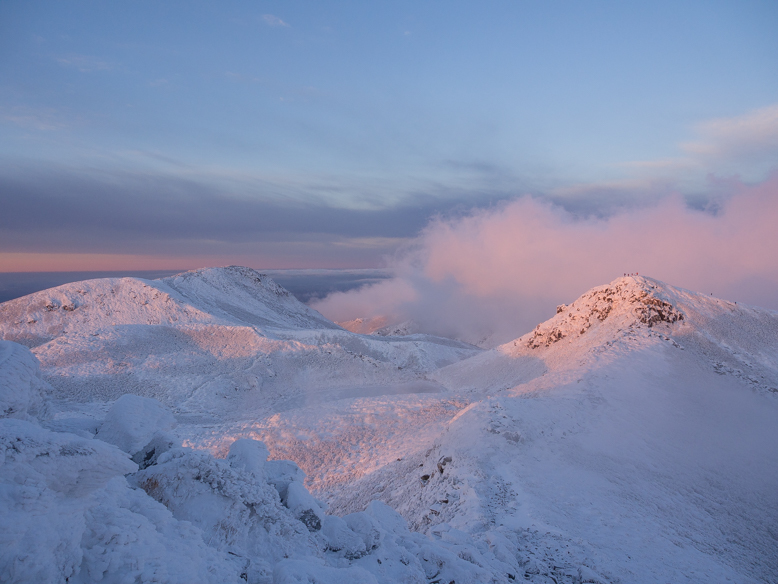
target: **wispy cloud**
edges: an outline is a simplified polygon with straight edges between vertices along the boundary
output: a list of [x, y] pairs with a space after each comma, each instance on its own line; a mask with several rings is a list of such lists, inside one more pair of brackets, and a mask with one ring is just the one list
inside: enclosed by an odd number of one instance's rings
[[61, 112], [53, 108], [33, 108], [26, 106], [17, 106], [8, 108], [0, 106], [0, 120], [16, 125], [23, 128], [44, 131], [63, 130], [71, 125], [63, 119]]
[[693, 139], [681, 143], [677, 146], [685, 155], [660, 159], [626, 162], [622, 166], [646, 173], [661, 174], [666, 177], [694, 173], [705, 175], [709, 173], [757, 174], [761, 180], [766, 173], [778, 168], [778, 103], [737, 116], [705, 120], [695, 125], [693, 130], [696, 135]]
[[86, 72], [109, 71], [113, 69], [115, 65], [92, 56], [75, 54], [62, 55], [55, 58], [57, 62], [66, 67], [71, 67], [76, 69], [81, 72]]
[[778, 150], [778, 104], [755, 110], [740, 116], [729, 118], [722, 118], [705, 121], [697, 125], [697, 130], [700, 135], [699, 139], [681, 144], [682, 149], [691, 154], [709, 157], [728, 157], [746, 155], [767, 151], [774, 153]]
[[264, 14], [261, 18], [268, 26], [275, 27], [289, 27], [290, 25], [278, 17], [270, 14]]

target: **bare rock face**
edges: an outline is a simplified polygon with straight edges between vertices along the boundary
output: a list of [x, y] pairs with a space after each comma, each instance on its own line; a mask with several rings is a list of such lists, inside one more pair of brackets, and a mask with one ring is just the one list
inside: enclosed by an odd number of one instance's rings
[[650, 296], [646, 293], [638, 300], [642, 304], [635, 309], [640, 322], [651, 327], [655, 324], [662, 323], [674, 323], [684, 319], [683, 313], [670, 303], [661, 299]]
[[531, 349], [547, 347], [567, 337], [583, 335], [594, 325], [616, 315], [626, 321], [621, 324], [626, 326], [643, 325], [650, 327], [663, 323], [672, 324], [684, 319], [684, 313], [668, 298], [664, 298], [660, 286], [652, 280], [640, 277], [619, 278], [611, 284], [593, 289], [580, 297], [570, 305], [558, 305], [556, 317], [536, 327], [525, 344]]

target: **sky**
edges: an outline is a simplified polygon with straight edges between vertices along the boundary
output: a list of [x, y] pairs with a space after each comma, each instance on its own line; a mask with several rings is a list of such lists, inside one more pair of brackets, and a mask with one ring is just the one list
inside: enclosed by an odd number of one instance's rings
[[[554, 216], [533, 224], [565, 238], [576, 232], [589, 245], [594, 237], [580, 226], [607, 233], [597, 249], [619, 246], [617, 236], [606, 236], [621, 217], [654, 218], [658, 240], [669, 229], [688, 231], [688, 238], [674, 236], [670, 276], [685, 275], [682, 266], [710, 260], [685, 222], [723, 219], [734, 199], [761, 191], [765, 206], [756, 216], [775, 219], [778, 141], [778, 5], [773, 1], [608, 2], [521, 1], [477, 3], [454, 2], [79, 2], [5, 0], [0, 11], [0, 271], [164, 270], [235, 264], [267, 269], [400, 267], [413, 264], [435, 285], [446, 277], [426, 265], [436, 230], [449, 229], [450, 250], [473, 241], [467, 226], [480, 220], [484, 233], [475, 243], [495, 274], [523, 268], [493, 261], [514, 243], [511, 233], [528, 232], [531, 217]], [[604, 262], [597, 276], [641, 269], [642, 256], [634, 253]], [[733, 241], [760, 239], [749, 223], [728, 220]], [[743, 274], [742, 281], [774, 281], [774, 265]], [[485, 245], [491, 218], [505, 236]], [[660, 219], [662, 211], [676, 214], [672, 229]]]

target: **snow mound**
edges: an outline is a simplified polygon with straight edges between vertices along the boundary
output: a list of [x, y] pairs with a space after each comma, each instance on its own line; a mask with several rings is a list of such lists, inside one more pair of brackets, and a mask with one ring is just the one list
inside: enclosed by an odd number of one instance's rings
[[138, 582], [215, 583], [241, 581], [227, 559], [206, 546], [199, 532], [187, 524], [176, 521], [167, 509], [139, 491], [129, 487], [123, 475], [137, 469], [124, 452], [104, 442], [46, 430], [28, 421], [5, 419], [0, 421], [0, 507], [0, 581], [11, 583], [44, 582]]
[[446, 339], [417, 335], [405, 338], [364, 337], [344, 330], [301, 303], [268, 277], [248, 268], [231, 267], [191, 271], [158, 282], [129, 278], [93, 280], [69, 284], [0, 304], [0, 337], [30, 346], [41, 362], [45, 380], [55, 388], [55, 395], [78, 401], [112, 401], [126, 393], [156, 398], [166, 405], [201, 416], [208, 411], [220, 416], [229, 408], [231, 417], [247, 415], [265, 406], [264, 396], [296, 392], [340, 391], [344, 385], [392, 385], [399, 379], [409, 382], [430, 371], [478, 352], [474, 347]]
[[42, 393], [47, 392], [52, 388], [42, 380], [38, 361], [28, 349], [16, 343], [5, 341], [0, 341], [0, 418], [13, 417], [24, 419], [41, 415], [43, 411]]
[[337, 325], [324, 317], [320, 313], [298, 301], [291, 293], [277, 284], [268, 276], [249, 268], [237, 266], [194, 270], [166, 278], [160, 281], [188, 300], [191, 304], [204, 312], [241, 324], [284, 329], [340, 329]]
[[[487, 550], [470, 545], [463, 533], [456, 544], [411, 533], [402, 517], [382, 503], [372, 502], [366, 510], [343, 518], [325, 515], [322, 507], [297, 479], [288, 483], [283, 499], [269, 478], [278, 476], [278, 468], [265, 470], [267, 450], [261, 442], [238, 440], [227, 459], [217, 459], [205, 452], [174, 446], [141, 470], [119, 448], [103, 441], [45, 429], [30, 421], [3, 418], [0, 425], [0, 581], [12, 583], [69, 581], [79, 583], [97, 582], [248, 583], [295, 582], [391, 584], [398, 581], [425, 583], [440, 578], [462, 582], [510, 582], [518, 573]], [[140, 410], [158, 411], [159, 407], [125, 397], [111, 411], [111, 418], [127, 417], [120, 426], [136, 421]], [[318, 526], [312, 522], [309, 511], [314, 510]]]
[[245, 439], [234, 441], [225, 460], [215, 458], [209, 453], [179, 446], [169, 432], [175, 421], [171, 413], [156, 400], [127, 394], [114, 401], [94, 438], [41, 428], [28, 405], [40, 399], [37, 363], [28, 349], [10, 342], [0, 343], [0, 376], [5, 401], [15, 405], [8, 413], [28, 418], [0, 417], [0, 581], [12, 583], [68, 581], [78, 583], [99, 582], [247, 583], [298, 582], [390, 584], [399, 581], [424, 583], [442, 576], [462, 582], [507, 582], [516, 575], [491, 555], [470, 545], [463, 550], [410, 532], [401, 516], [381, 503], [372, 503], [367, 509], [344, 518], [326, 515], [326, 505], [314, 498], [302, 483], [306, 475], [292, 461], [267, 461], [268, 450], [261, 442]]
[[116, 400], [109, 411], [97, 435], [99, 439], [112, 444], [131, 455], [136, 453], [150, 442], [156, 434], [170, 430], [175, 426], [175, 418], [157, 399], [140, 397], [132, 394], [126, 394]]
[[35, 347], [65, 335], [93, 335], [106, 328], [127, 325], [191, 326], [196, 325], [244, 325], [290, 330], [313, 329], [340, 329], [336, 325], [302, 303], [267, 276], [250, 269], [233, 267], [191, 271], [161, 280], [152, 281], [136, 278], [109, 278], [70, 283], [0, 304], [0, 338]]

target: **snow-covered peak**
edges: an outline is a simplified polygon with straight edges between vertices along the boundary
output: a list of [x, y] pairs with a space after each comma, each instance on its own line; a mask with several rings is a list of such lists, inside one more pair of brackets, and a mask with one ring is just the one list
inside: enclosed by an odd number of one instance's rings
[[194, 306], [201, 310], [237, 323], [288, 329], [338, 329], [339, 327], [316, 311], [300, 302], [288, 291], [274, 282], [271, 278], [250, 268], [238, 266], [200, 269], [174, 275], [160, 281], [179, 294]]
[[0, 337], [34, 347], [68, 334], [92, 334], [102, 329], [123, 325], [247, 325], [280, 329], [339, 329], [336, 325], [302, 303], [267, 276], [248, 268], [232, 267], [190, 271], [161, 280], [146, 280], [138, 278], [104, 278], [71, 283], [32, 294], [0, 304]]
[[558, 305], [556, 316], [537, 326], [535, 330], [520, 339], [531, 349], [549, 346], [566, 338], [573, 338], [584, 335], [593, 327], [597, 328], [600, 324], [607, 320], [618, 328], [641, 326], [651, 327], [663, 324], [670, 325], [684, 320], [685, 316], [682, 306], [684, 297], [702, 295], [680, 290], [656, 280], [644, 277], [621, 277], [606, 285], [593, 288], [568, 305]]
[[609, 284], [591, 289], [569, 305], [560, 305], [554, 317], [539, 325], [530, 333], [500, 347], [501, 354], [539, 356], [547, 351], [558, 360], [573, 362], [580, 354], [601, 351], [622, 339], [653, 339], [666, 342], [676, 348], [691, 348], [720, 375], [731, 375], [741, 379], [756, 390], [771, 393], [777, 391], [772, 380], [778, 372], [778, 312], [744, 305], [707, 294], [686, 290], [646, 277], [622, 277]]

